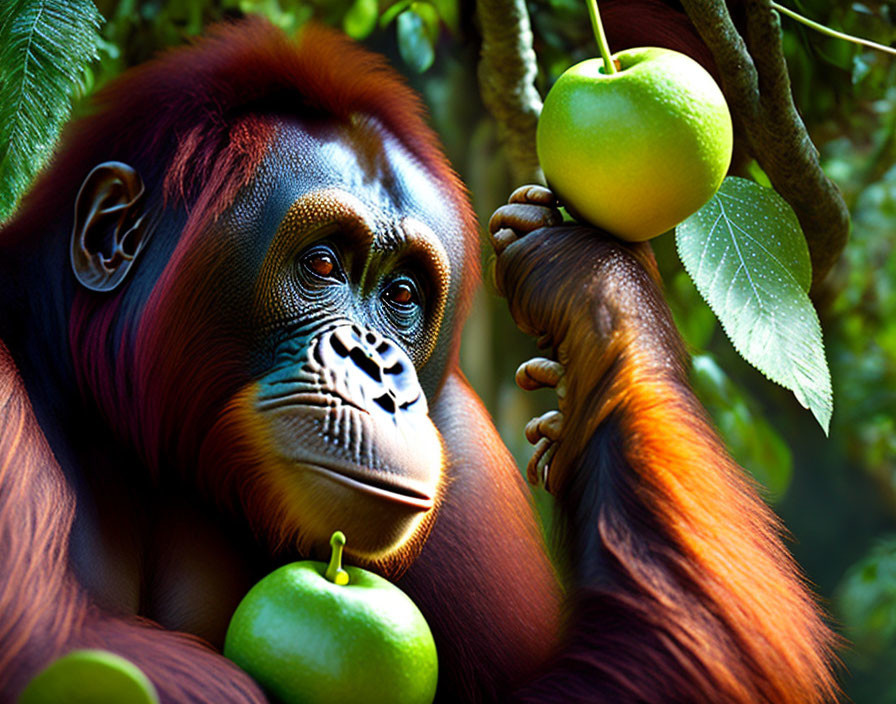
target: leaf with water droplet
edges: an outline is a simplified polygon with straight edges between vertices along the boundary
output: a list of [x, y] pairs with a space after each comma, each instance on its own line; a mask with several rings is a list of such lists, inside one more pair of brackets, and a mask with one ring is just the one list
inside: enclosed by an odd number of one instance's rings
[[797, 219], [790, 207], [777, 193], [745, 179], [728, 177], [710, 201], [676, 228], [676, 240], [679, 256], [700, 293], [715, 313], [736, 350], [751, 364], [772, 380], [792, 390], [799, 402], [810, 409], [827, 434], [832, 410], [832, 395], [830, 374], [824, 353], [820, 323], [808, 294], [811, 281], [811, 266], [808, 249]]

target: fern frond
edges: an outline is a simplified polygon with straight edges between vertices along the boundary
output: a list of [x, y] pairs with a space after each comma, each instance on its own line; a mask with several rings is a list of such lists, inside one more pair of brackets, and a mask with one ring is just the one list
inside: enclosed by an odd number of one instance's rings
[[81, 87], [85, 69], [97, 57], [100, 40], [99, 29], [102, 18], [91, 0], [1, 0], [0, 5], [0, 222], [11, 214], [22, 194], [50, 156], [61, 129], [70, 114], [73, 94]]

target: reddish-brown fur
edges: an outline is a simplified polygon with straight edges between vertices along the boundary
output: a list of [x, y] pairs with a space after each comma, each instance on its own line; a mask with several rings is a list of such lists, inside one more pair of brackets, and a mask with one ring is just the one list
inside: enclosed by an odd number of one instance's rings
[[253, 683], [230, 662], [216, 656], [195, 637], [163, 631], [156, 625], [136, 617], [120, 618], [101, 612], [75, 580], [68, 566], [68, 540], [75, 509], [75, 498], [42, 434], [17, 369], [5, 346], [0, 341], [0, 554], [3, 560], [0, 584], [0, 701], [12, 701], [12, 693], [19, 691], [36, 669], [74, 646], [105, 648], [137, 661], [154, 682], [163, 682], [170, 701], [223, 701], [248, 704], [266, 701]]

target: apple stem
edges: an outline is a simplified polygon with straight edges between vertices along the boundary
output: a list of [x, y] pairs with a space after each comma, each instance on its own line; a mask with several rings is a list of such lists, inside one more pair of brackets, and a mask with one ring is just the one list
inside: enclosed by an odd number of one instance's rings
[[350, 580], [348, 572], [342, 566], [342, 558], [343, 548], [346, 542], [345, 535], [340, 531], [335, 531], [331, 537], [330, 542], [332, 551], [330, 561], [325, 573], [326, 579], [338, 585], [343, 586], [348, 584]]
[[589, 13], [593, 30], [604, 65], [605, 73], [609, 74], [613, 74], [617, 72], [617, 68], [612, 60], [606, 36], [600, 16], [596, 0], [588, 0], [588, 5]]
[[896, 55], [896, 49], [868, 40], [834, 30], [826, 26], [811, 20], [775, 2], [773, 0], [770, 4], [772, 8], [793, 19], [809, 27], [826, 35]]

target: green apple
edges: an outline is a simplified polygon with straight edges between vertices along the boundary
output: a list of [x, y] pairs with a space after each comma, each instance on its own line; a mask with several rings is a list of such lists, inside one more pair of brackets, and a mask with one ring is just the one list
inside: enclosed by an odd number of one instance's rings
[[248, 592], [233, 615], [225, 639], [224, 654], [252, 676], [270, 694], [285, 704], [346, 704], [357, 701], [372, 704], [430, 704], [435, 696], [438, 668], [436, 650], [431, 632], [422, 614], [406, 594], [386, 580], [364, 569], [340, 566], [345, 537], [338, 531], [331, 540], [333, 551], [330, 565], [308, 560], [285, 565], [265, 577]]
[[18, 704], [143, 704], [159, 704], [159, 699], [156, 689], [143, 671], [127, 659], [108, 651], [96, 649], [82, 649], [72, 651], [54, 660], [30, 681], [18, 700]]
[[710, 74], [689, 56], [666, 49], [648, 47], [625, 50], [615, 54], [616, 73], [605, 73], [602, 59], [585, 60], [564, 72], [547, 94], [537, 128], [537, 153], [548, 184], [573, 215], [628, 241], [644, 241], [667, 231], [702, 207], [718, 189], [730, 165], [733, 139], [731, 118], [723, 94]]

